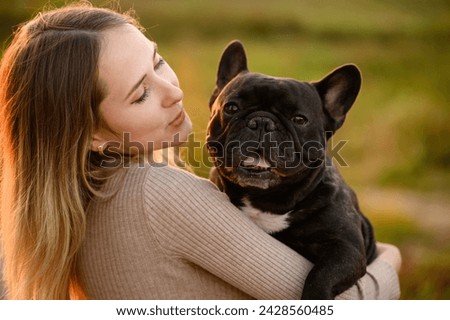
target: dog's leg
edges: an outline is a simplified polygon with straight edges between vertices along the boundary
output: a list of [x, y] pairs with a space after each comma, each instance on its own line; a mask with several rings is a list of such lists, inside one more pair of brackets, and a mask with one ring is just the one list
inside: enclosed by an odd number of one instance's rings
[[310, 272], [306, 279], [302, 296], [302, 300], [320, 300], [324, 299], [329, 300], [334, 299], [336, 295], [341, 293], [352, 286], [355, 282], [365, 274], [366, 270], [365, 255], [353, 245], [343, 242], [341, 243], [333, 243], [322, 248], [321, 258], [317, 262]]

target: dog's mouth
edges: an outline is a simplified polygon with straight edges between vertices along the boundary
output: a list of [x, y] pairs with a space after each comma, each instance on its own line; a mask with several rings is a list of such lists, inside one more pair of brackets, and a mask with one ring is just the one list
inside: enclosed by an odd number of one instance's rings
[[276, 166], [272, 164], [267, 160], [262, 157], [257, 156], [255, 157], [247, 156], [239, 162], [239, 164], [233, 171], [230, 177], [238, 184], [243, 187], [252, 187], [260, 189], [267, 189], [272, 186], [276, 185], [279, 181], [279, 176], [276, 170]]
[[248, 157], [243, 160], [242, 160], [240, 164], [240, 168], [250, 173], [257, 174], [257, 173], [270, 172], [275, 168], [270, 163], [270, 162], [263, 158], [259, 157]]

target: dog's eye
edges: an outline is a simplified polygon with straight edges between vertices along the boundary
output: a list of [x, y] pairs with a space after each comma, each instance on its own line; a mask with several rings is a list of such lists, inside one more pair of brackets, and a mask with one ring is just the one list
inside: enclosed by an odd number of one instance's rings
[[298, 125], [305, 125], [308, 121], [308, 120], [305, 116], [299, 115], [295, 116], [290, 120], [295, 124]]
[[229, 103], [224, 106], [224, 111], [229, 114], [233, 114], [239, 111], [239, 107], [234, 103]]

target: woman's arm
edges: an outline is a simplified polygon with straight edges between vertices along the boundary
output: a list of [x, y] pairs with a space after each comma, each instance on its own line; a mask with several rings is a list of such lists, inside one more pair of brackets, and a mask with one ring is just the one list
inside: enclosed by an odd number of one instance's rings
[[4, 285], [3, 278], [3, 264], [1, 255], [1, 251], [0, 253], [0, 300], [5, 299], [6, 299], [6, 289]]
[[[310, 262], [260, 229], [246, 217], [230, 202], [225, 194], [219, 191], [210, 182], [178, 169], [164, 167], [149, 169], [144, 191], [146, 210], [151, 216], [152, 226], [161, 244], [167, 251], [184, 258], [196, 264], [257, 299], [299, 299], [305, 279], [312, 266]], [[378, 259], [374, 263], [374, 267], [352, 288], [340, 297], [351, 299], [383, 299], [396, 298], [398, 294], [398, 280], [394, 271], [389, 265]]]

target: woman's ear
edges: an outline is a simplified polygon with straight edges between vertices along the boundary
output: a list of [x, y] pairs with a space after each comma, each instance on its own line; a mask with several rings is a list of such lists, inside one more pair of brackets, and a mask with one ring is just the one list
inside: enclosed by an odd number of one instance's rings
[[105, 149], [107, 142], [107, 140], [103, 138], [102, 134], [100, 132], [96, 132], [93, 136], [91, 143], [90, 150], [94, 152], [98, 152], [101, 153], [102, 148]]

